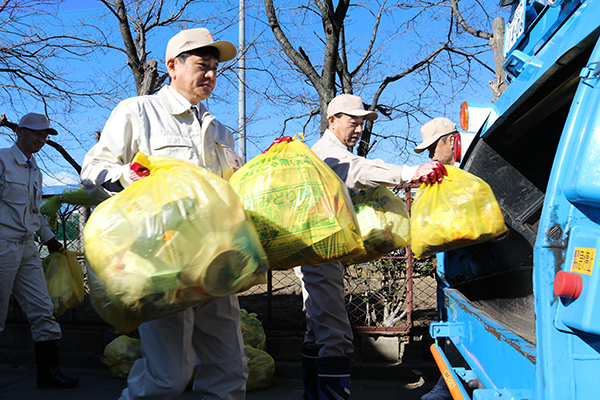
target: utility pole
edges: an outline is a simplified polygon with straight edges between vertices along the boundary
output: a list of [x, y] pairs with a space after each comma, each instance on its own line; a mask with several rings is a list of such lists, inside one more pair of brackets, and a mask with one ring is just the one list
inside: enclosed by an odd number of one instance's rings
[[238, 142], [239, 154], [246, 162], [246, 90], [245, 67], [245, 0], [239, 0], [239, 49], [238, 74], [239, 78], [238, 89]]

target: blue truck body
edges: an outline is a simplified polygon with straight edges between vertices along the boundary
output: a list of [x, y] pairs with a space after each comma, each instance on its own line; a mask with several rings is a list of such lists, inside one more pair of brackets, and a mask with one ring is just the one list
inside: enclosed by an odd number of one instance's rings
[[[438, 276], [442, 293], [441, 322], [431, 323], [430, 332], [449, 367], [451, 377], [460, 383], [461, 396], [474, 399], [581, 400], [600, 399], [600, 245], [600, 0], [559, 0], [546, 4], [523, 0], [513, 8], [514, 14], [508, 24], [504, 67], [510, 85], [490, 108], [488, 117], [478, 132], [460, 166], [490, 183], [503, 212], [510, 232], [486, 243], [438, 254]], [[568, 294], [557, 289], [557, 275], [564, 279]]]

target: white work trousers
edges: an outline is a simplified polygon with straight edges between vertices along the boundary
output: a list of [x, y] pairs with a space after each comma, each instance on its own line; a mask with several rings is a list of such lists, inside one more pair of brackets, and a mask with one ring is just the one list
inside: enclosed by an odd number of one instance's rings
[[303, 297], [307, 328], [304, 340], [304, 344], [308, 347], [319, 349], [318, 357], [332, 357], [347, 356], [353, 352], [353, 336], [345, 304], [344, 291], [344, 282], [343, 278], [344, 268], [340, 262], [334, 262], [315, 265], [305, 265], [293, 268], [296, 274], [301, 280]]
[[137, 360], [131, 370], [128, 379], [128, 387], [123, 390], [120, 400], [145, 399], [165, 400], [178, 399], [190, 380], [195, 366], [197, 371], [193, 385], [193, 390], [200, 393], [199, 400], [244, 400], [246, 391], [246, 380], [248, 375], [240, 323], [240, 314], [237, 296], [233, 295], [214, 299], [178, 313], [141, 324], [139, 328], [141, 343], [142, 358]]
[[0, 333], [4, 330], [9, 304], [11, 291], [24, 312], [31, 327], [32, 338], [35, 342], [61, 339], [61, 329], [53, 314], [53, 305], [48, 292], [39, 253], [33, 240], [18, 242], [9, 241], [0, 239]]

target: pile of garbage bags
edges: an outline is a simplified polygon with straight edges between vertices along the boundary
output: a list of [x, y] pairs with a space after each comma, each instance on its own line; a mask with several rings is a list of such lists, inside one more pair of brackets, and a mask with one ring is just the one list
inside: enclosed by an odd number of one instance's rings
[[[274, 379], [275, 361], [266, 351], [266, 336], [262, 324], [255, 314], [242, 309], [240, 313], [241, 330], [244, 341], [244, 351], [248, 368], [248, 377], [246, 383], [246, 390], [249, 391], [265, 389], [272, 386]], [[141, 357], [141, 340], [125, 335], [120, 335], [106, 346], [101, 361], [108, 366], [111, 376], [120, 379], [127, 379], [135, 361]], [[190, 386], [192, 385], [195, 373], [190, 378]]]
[[336, 174], [298, 138], [285, 137], [274, 141], [271, 147], [235, 172], [229, 182], [202, 168], [171, 157], [136, 155], [134, 162], [149, 170], [149, 175], [97, 206], [84, 229], [84, 245], [92, 305], [103, 319], [114, 326], [117, 333], [129, 333], [143, 322], [177, 312], [206, 300], [241, 292], [256, 284], [265, 283], [267, 269], [285, 269], [300, 265], [340, 261], [347, 265], [366, 263], [409, 245], [417, 258], [495, 238], [507, 231], [501, 211], [489, 185], [473, 175], [456, 167], [447, 167], [448, 175], [440, 184], [422, 185], [417, 192], [410, 218], [403, 200], [385, 187], [364, 190], [351, 199], [348, 190]]

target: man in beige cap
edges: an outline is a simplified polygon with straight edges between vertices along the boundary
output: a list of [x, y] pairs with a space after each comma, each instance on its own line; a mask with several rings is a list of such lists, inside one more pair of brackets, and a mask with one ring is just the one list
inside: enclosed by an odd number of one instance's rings
[[31, 324], [31, 331], [34, 342], [37, 370], [37, 384], [39, 388], [69, 388], [78, 385], [78, 380], [65, 377], [58, 368], [58, 341], [62, 335], [61, 329], [53, 314], [53, 304], [48, 292], [39, 253], [34, 240], [35, 232], [51, 253], [58, 251], [62, 247], [51, 230], [47, 221], [40, 213], [42, 194], [42, 175], [37, 165], [34, 155], [45, 145], [48, 135], [56, 135], [57, 131], [49, 126], [49, 120], [43, 114], [29, 113], [22, 117], [16, 129], [17, 141], [11, 148], [0, 149], [0, 208], [2, 215], [0, 219], [0, 333], [4, 330], [11, 291]]
[[[240, 165], [240, 161], [234, 150], [234, 140], [230, 131], [213, 117], [201, 102], [211, 95], [215, 86], [219, 63], [235, 58], [236, 50], [232, 43], [214, 40], [207, 29], [199, 28], [181, 31], [169, 41], [166, 51], [166, 64], [171, 84], [161, 88], [156, 95], [135, 97], [122, 101], [113, 111], [103, 130], [99, 141], [85, 157], [81, 175], [82, 180], [91, 195], [99, 199], [107, 198], [140, 178], [129, 164], [138, 151], [148, 155], [169, 155], [201, 166], [227, 180]], [[244, 352], [240, 323], [240, 312], [237, 296], [233, 295], [208, 301], [176, 314], [141, 324], [139, 330], [142, 346], [142, 358], [136, 361], [128, 377], [128, 387], [122, 392], [121, 399], [176, 399], [185, 390], [195, 367], [196, 371], [193, 388], [204, 400], [241, 400], [245, 398], [245, 385], [248, 373]]]
[[[418, 154], [428, 150], [428, 155], [433, 161], [437, 161], [445, 165], [454, 165], [461, 160], [461, 135], [457, 130], [455, 123], [448, 119], [441, 117], [437, 117], [424, 124], [421, 129], [422, 143], [415, 147], [414, 151]], [[449, 391], [442, 376], [437, 383], [430, 392], [422, 396], [420, 400], [452, 400], [452, 396]]]
[[[293, 269], [302, 282], [304, 306], [307, 317], [307, 329], [302, 350], [302, 363], [304, 386], [304, 399], [350, 399], [350, 373], [351, 367], [349, 355], [353, 350], [353, 335], [345, 307], [343, 273], [344, 269], [340, 261], [316, 265], [303, 265]], [[312, 150], [332, 168], [353, 194], [359, 189], [383, 186], [393, 186], [414, 180], [426, 180], [430, 182], [439, 182], [444, 178], [440, 163], [431, 162], [415, 167], [388, 164], [379, 159], [368, 159], [353, 154], [352, 150], [361, 138], [364, 120], [375, 120], [378, 116], [376, 112], [365, 110], [360, 97], [348, 94], [341, 94], [333, 99], [328, 106], [328, 128], [320, 139], [312, 146]]]
[[420, 145], [416, 146], [414, 150], [417, 154], [427, 150], [432, 161], [437, 161], [445, 165], [453, 165], [461, 160], [461, 148], [460, 135], [456, 128], [456, 125], [449, 119], [441, 117], [437, 117], [423, 125], [421, 129], [421, 134], [423, 141]]

